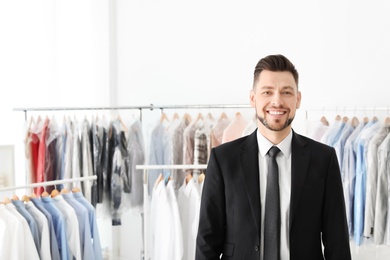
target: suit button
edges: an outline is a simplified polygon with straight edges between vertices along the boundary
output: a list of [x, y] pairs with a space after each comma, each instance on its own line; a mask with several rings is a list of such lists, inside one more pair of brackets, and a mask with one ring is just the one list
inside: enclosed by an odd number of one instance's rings
[[254, 249], [257, 253], [259, 250], [259, 246], [257, 245], [255, 245]]

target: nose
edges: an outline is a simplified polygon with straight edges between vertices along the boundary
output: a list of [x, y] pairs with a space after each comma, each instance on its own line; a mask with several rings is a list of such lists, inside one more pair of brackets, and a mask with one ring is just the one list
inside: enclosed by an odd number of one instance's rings
[[278, 107], [284, 104], [284, 102], [281, 95], [279, 93], [275, 93], [271, 101], [271, 105], [277, 107]]

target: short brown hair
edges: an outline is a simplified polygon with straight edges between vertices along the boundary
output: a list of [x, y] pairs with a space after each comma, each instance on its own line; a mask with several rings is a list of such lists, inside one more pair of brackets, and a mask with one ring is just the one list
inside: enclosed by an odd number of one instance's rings
[[291, 72], [293, 76], [298, 88], [299, 77], [298, 73], [294, 65], [284, 56], [279, 54], [277, 55], [270, 55], [263, 58], [258, 62], [255, 68], [254, 72], [254, 76], [253, 89], [255, 86], [255, 84], [260, 74], [263, 70], [267, 70], [275, 72], [278, 71], [287, 71]]

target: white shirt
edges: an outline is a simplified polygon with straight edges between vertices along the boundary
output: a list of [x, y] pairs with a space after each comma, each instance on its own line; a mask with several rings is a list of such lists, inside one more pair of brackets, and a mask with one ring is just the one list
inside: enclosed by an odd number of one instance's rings
[[195, 259], [195, 253], [196, 239], [198, 231], [199, 218], [200, 204], [200, 199], [199, 184], [192, 178], [187, 184], [185, 179], [183, 183], [178, 192], [178, 203], [183, 235], [183, 259]]
[[24, 250], [24, 233], [23, 229], [22, 222], [17, 218], [10, 212], [8, 210], [4, 204], [0, 204], [0, 259], [24, 259], [25, 255]]
[[58, 195], [53, 198], [53, 201], [57, 207], [64, 216], [66, 221], [66, 229], [67, 239], [70, 251], [73, 256], [76, 260], [82, 259], [81, 254], [81, 248], [80, 237], [79, 226], [77, 216], [75, 211], [64, 199], [62, 195]]
[[28, 201], [25, 205], [25, 206], [28, 211], [36, 221], [37, 223], [39, 233], [40, 243], [40, 259], [42, 260], [51, 259], [50, 244], [48, 242], [50, 238], [49, 227], [48, 221], [44, 214], [30, 201]]
[[176, 196], [173, 187], [173, 182], [169, 181], [165, 187], [165, 180], [161, 180], [153, 189], [151, 205], [151, 229], [152, 235], [151, 239], [152, 253], [151, 259], [166, 260], [178, 260], [182, 259], [183, 253], [183, 246], [182, 233], [179, 213]]
[[19, 238], [18, 247], [18, 251], [22, 251], [17, 253], [23, 254], [23, 256], [19, 259], [40, 259], [39, 256], [32, 234], [27, 221], [17, 210], [15, 206], [11, 203], [9, 203], [5, 205], [8, 211], [12, 213], [15, 217], [22, 225], [23, 234], [21, 238]]
[[[276, 145], [280, 150], [276, 158], [278, 164], [279, 174], [280, 205], [281, 213], [281, 232], [280, 236], [281, 242], [280, 246], [281, 250], [280, 255], [283, 260], [290, 260], [289, 243], [289, 223], [290, 205], [291, 183], [291, 153], [292, 131], [289, 134], [282, 142]], [[261, 208], [265, 210], [265, 200], [266, 192], [267, 174], [268, 172], [266, 158], [268, 150], [274, 145], [267, 139], [257, 131], [257, 137], [259, 149], [260, 194]], [[261, 250], [260, 259], [263, 260], [264, 248], [264, 219], [265, 213], [262, 209], [261, 214]]]

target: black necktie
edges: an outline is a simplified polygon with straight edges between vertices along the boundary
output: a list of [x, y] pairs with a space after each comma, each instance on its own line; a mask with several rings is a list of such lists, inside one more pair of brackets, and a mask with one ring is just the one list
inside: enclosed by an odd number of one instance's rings
[[278, 166], [276, 160], [276, 155], [281, 151], [274, 145], [268, 152], [267, 160], [268, 168], [267, 182], [266, 195], [265, 210], [264, 231], [264, 260], [280, 260], [280, 206], [279, 183], [279, 179]]

